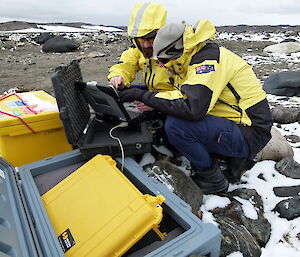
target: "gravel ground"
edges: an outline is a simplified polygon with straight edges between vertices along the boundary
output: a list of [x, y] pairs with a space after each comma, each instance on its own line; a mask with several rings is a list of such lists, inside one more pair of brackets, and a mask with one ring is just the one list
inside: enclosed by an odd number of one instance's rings
[[[107, 76], [109, 67], [116, 63], [122, 52], [130, 46], [130, 42], [125, 33], [120, 34], [116, 34], [100, 32], [101, 33], [84, 33], [62, 34], [73, 38], [80, 43], [80, 48], [77, 52], [59, 54], [55, 53], [45, 53], [41, 52], [42, 46], [35, 43], [33, 39], [37, 34], [0, 34], [0, 87], [2, 92], [10, 88], [16, 87], [28, 89], [42, 89], [53, 95], [53, 90], [51, 82], [51, 75], [59, 64], [67, 63], [74, 59], [81, 58], [81, 67], [84, 80], [88, 81], [95, 80], [101, 83], [107, 83]], [[271, 57], [263, 52], [264, 47], [275, 43], [270, 41], [258, 41], [232, 40], [229, 38], [225, 40], [216, 39], [215, 42], [231, 50], [245, 59], [251, 64], [256, 74], [262, 83], [272, 73], [284, 70], [300, 70], [300, 60], [292, 56], [278, 57]], [[16, 28], [23, 28], [20, 24], [11, 23], [10, 26], [2, 27], [2, 31]], [[139, 75], [135, 83], [142, 83]], [[32, 25], [24, 22], [23, 27], [29, 27]], [[227, 30], [232, 32], [232, 26]]]

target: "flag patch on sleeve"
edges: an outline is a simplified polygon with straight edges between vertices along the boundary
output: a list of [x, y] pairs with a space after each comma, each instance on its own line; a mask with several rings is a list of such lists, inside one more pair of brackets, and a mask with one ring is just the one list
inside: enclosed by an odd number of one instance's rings
[[215, 71], [215, 69], [214, 65], [201, 65], [195, 68], [196, 71], [196, 74], [199, 74], [208, 73], [212, 71]]

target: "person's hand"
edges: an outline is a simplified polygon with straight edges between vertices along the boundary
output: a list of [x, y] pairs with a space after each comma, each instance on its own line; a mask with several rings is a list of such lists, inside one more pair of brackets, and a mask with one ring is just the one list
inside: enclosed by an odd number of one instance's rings
[[127, 102], [132, 102], [136, 100], [141, 102], [143, 94], [147, 91], [137, 88], [128, 88], [130, 89], [126, 89], [119, 91], [119, 93], [120, 99], [122, 103]]
[[154, 110], [153, 108], [147, 105], [142, 102], [138, 101], [135, 101], [133, 102], [136, 107], [137, 107], [139, 111], [143, 112], [146, 111], [150, 111]]
[[113, 77], [109, 82], [109, 85], [113, 86], [116, 89], [123, 89], [124, 87], [124, 78], [121, 76], [117, 76]]

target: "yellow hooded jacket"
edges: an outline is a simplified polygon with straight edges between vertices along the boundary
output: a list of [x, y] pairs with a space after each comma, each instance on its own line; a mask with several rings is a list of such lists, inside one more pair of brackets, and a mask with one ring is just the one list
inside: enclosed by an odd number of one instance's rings
[[228, 50], [213, 43], [206, 43], [205, 41], [215, 36], [215, 28], [212, 23], [206, 20], [200, 20], [196, 27], [191, 26], [187, 26], [183, 35], [184, 47], [184, 51], [181, 57], [166, 64], [167, 69], [171, 67], [177, 75], [175, 79], [175, 87], [180, 87], [180, 91], [178, 90], [157, 93], [149, 92], [144, 93], [141, 100], [146, 104], [169, 115], [191, 120], [199, 120], [205, 117], [205, 115], [211, 115], [225, 118], [231, 120], [240, 125], [242, 132], [245, 136], [249, 144], [251, 153], [254, 154], [261, 150], [270, 139], [270, 130], [272, 123], [269, 107], [266, 98], [266, 94], [263, 90], [251, 67], [240, 57]]
[[[136, 78], [136, 74], [140, 69], [144, 81], [149, 90], [159, 92], [173, 89], [173, 83], [172, 74], [169, 74], [164, 68], [160, 67], [158, 61], [152, 60], [145, 58], [137, 46], [133, 48], [130, 48], [122, 53], [118, 64], [112, 66], [109, 71], [108, 79], [110, 80], [116, 76], [121, 76], [124, 78], [125, 86], [129, 86], [132, 81]], [[162, 5], [154, 3], [137, 3], [134, 8], [130, 19], [130, 23], [128, 27], [128, 35], [132, 38], [141, 37], [146, 35], [153, 31], [159, 29], [166, 24], [166, 19], [167, 11]]]

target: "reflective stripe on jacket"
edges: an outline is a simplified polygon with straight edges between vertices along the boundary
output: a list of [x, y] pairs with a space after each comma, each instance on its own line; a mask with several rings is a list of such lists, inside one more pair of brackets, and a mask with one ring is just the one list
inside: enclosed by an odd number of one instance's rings
[[[108, 79], [110, 80], [116, 76], [122, 76], [125, 82], [125, 86], [129, 86], [132, 81], [136, 78], [136, 72], [141, 71], [144, 82], [150, 91], [158, 91], [173, 90], [173, 75], [168, 73], [164, 68], [160, 67], [157, 61], [146, 59], [137, 47], [135, 48], [130, 48], [122, 53], [118, 64], [112, 66], [109, 71]], [[144, 36], [153, 31], [159, 29], [166, 24], [166, 19], [167, 11], [162, 5], [154, 3], [137, 3], [134, 8], [130, 19], [130, 23], [128, 27], [128, 34], [131, 38]]]
[[161, 4], [153, 3], [139, 3], [135, 5], [130, 18], [130, 22], [128, 26], [128, 34], [130, 38], [138, 37], [142, 37], [146, 35], [154, 30], [158, 30], [159, 29], [166, 24], [166, 20], [167, 12], [165, 8]]

